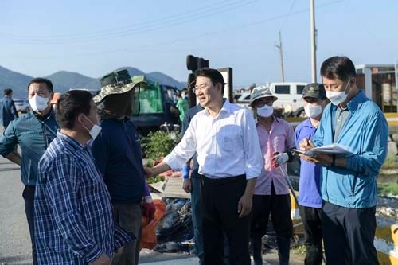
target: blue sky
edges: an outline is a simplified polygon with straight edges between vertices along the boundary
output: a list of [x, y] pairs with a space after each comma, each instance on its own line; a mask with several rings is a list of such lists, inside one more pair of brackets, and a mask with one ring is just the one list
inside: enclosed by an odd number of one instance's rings
[[[182, 0], [147, 0], [143, 1], [129, 0], [64, 1], [48, 0], [26, 1], [0, 0], [0, 65], [12, 70], [35, 76], [44, 76], [61, 70], [78, 72], [93, 77], [98, 77], [116, 68], [130, 65], [146, 72], [161, 71], [181, 81], [186, 81], [188, 72], [185, 63], [186, 55], [191, 54], [209, 59], [211, 68], [232, 67], [234, 87], [248, 86], [253, 83], [259, 85], [280, 80], [279, 54], [277, 49], [278, 31], [281, 30], [284, 50], [285, 80], [310, 82], [310, 57], [309, 0], [281, 0], [277, 1], [257, 0], [204, 0], [200, 1]], [[356, 64], [371, 63], [394, 63], [398, 58], [398, 42], [397, 23], [398, 1], [386, 0], [371, 1], [355, 0], [315, 0], [318, 35], [318, 70], [322, 60], [335, 55], [348, 55]]]

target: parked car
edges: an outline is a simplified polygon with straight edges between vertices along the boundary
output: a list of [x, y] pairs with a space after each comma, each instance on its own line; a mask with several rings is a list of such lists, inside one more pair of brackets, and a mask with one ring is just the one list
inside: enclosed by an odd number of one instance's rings
[[283, 83], [271, 83], [270, 86], [271, 92], [279, 99], [274, 103], [274, 107], [283, 108], [285, 115], [298, 117], [302, 113], [304, 113], [304, 110], [302, 106], [302, 92], [306, 84], [307, 83], [295, 82], [287, 82]]
[[25, 99], [14, 99], [14, 103], [17, 111], [20, 112], [24, 113], [29, 112], [30, 109], [29, 100]]

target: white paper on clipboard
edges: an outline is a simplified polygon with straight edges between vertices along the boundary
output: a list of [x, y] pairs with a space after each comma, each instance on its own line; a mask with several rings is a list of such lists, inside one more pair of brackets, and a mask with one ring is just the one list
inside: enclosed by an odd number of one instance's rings
[[316, 147], [304, 153], [305, 155], [309, 156], [313, 156], [316, 154], [339, 155], [337, 156], [348, 156], [352, 155], [352, 152], [351, 152], [345, 147], [341, 145], [337, 144], [332, 144], [326, 146]]

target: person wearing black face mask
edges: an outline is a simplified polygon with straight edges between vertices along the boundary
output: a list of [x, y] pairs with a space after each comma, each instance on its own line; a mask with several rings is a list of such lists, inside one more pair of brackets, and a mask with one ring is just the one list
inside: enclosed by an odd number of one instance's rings
[[[136, 235], [137, 240], [128, 244], [123, 248], [122, 252], [117, 254], [111, 264], [118, 265], [136, 265], [139, 261], [140, 238], [142, 223], [142, 215], [144, 215], [149, 223], [154, 217], [154, 207], [145, 178], [142, 162], [142, 152], [139, 137], [134, 125], [130, 119], [132, 111], [132, 101], [134, 85], [128, 79], [123, 82], [120, 81], [103, 86], [99, 95], [93, 98], [99, 107], [98, 115], [100, 115], [102, 132], [93, 140], [92, 149], [96, 164], [102, 175], [106, 184], [111, 197], [113, 212], [113, 218], [123, 229]], [[111, 73], [110, 75], [115, 75], [118, 73]]]

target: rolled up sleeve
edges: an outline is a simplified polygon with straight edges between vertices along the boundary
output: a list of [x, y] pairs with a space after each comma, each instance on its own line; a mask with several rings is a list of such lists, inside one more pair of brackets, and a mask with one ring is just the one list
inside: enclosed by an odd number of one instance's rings
[[8, 125], [6, 129], [3, 133], [0, 139], [0, 154], [4, 157], [6, 156], [15, 150], [15, 146], [18, 144], [18, 138], [16, 134], [15, 124], [15, 120]]
[[195, 116], [190, 123], [188, 128], [185, 132], [180, 142], [173, 150], [170, 154], [166, 156], [163, 160], [172, 170], [180, 170], [185, 163], [195, 154], [197, 145], [195, 130], [196, 132], [196, 126], [197, 116]]

